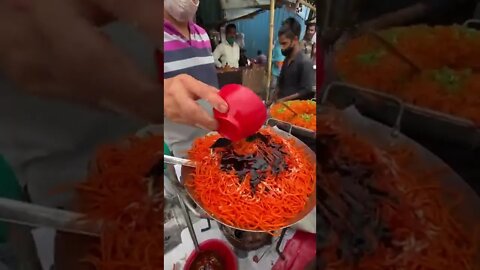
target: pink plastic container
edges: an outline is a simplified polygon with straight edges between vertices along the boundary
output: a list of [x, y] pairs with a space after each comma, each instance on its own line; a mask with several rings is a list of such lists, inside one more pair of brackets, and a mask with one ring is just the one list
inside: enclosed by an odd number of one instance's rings
[[[220, 240], [216, 239], [212, 239], [203, 242], [199, 244], [200, 250], [203, 251], [213, 251], [217, 253], [219, 257], [223, 259], [225, 269], [232, 270], [238, 270], [238, 262], [237, 258], [229, 246], [224, 242]], [[184, 270], [189, 270], [197, 255], [197, 252], [194, 250], [190, 255], [187, 260], [185, 265]]]
[[233, 141], [238, 141], [254, 134], [263, 126], [267, 118], [267, 108], [259, 97], [250, 89], [238, 84], [230, 84], [225, 86], [220, 90], [219, 94], [227, 103], [229, 107], [228, 113], [220, 113], [214, 109], [214, 118], [219, 122], [218, 133], [224, 137]]

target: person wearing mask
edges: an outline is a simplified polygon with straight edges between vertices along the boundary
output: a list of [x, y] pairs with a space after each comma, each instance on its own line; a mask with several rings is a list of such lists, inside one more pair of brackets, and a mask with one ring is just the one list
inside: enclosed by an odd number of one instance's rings
[[271, 102], [283, 102], [296, 99], [308, 99], [314, 96], [313, 87], [315, 74], [314, 73], [313, 64], [310, 58], [303, 54], [300, 45], [299, 37], [301, 32], [301, 24], [296, 20], [287, 19], [288, 21], [282, 25], [278, 33], [278, 40], [281, 47], [281, 52], [286, 58], [284, 62], [279, 76], [277, 88], [274, 98]]
[[[185, 122], [191, 126], [184, 124], [181, 120], [185, 115], [177, 120], [171, 116], [165, 119], [164, 137], [168, 146], [175, 156], [185, 157], [194, 139], [205, 135], [208, 131], [216, 128], [216, 122], [211, 115], [213, 106], [220, 111], [227, 111], [227, 104], [216, 96], [215, 91], [218, 87], [218, 80], [209, 38], [205, 30], [193, 22], [200, 0], [164, 0], [164, 83], [166, 87], [174, 89], [173, 83], [185, 84], [193, 87], [198, 79], [204, 88], [210, 88], [210, 96], [196, 102], [191, 101], [202, 97], [193, 92], [190, 96], [183, 96], [187, 100], [173, 102], [164, 108], [168, 117], [170, 111], [175, 112], [177, 106], [184, 108], [186, 113], [196, 114], [204, 119], [209, 119], [209, 122]], [[179, 93], [171, 92], [178, 97]], [[231, 31], [228, 36], [232, 37]]]
[[236, 27], [233, 23], [226, 26], [225, 31], [226, 39], [226, 43], [222, 43], [218, 45], [213, 53], [216, 68], [223, 68], [227, 67], [234, 68], [239, 68], [240, 52], [240, 47], [236, 41]]
[[[222, 111], [226, 105], [215, 88], [186, 75], [173, 76], [161, 83], [155, 78], [154, 47], [163, 48], [162, 34], [163, 25], [158, 19], [158, 11], [164, 8], [164, 1], [113, 2], [105, 0], [93, 1], [0, 1], [0, 152], [14, 171], [25, 193], [25, 200], [41, 205], [70, 209], [73, 196], [73, 187], [86, 176], [88, 164], [98, 146], [104, 143], [110, 143], [132, 134], [149, 123], [162, 124], [165, 119], [185, 124], [215, 129], [217, 124], [210, 115], [194, 101], [203, 98]], [[10, 250], [16, 251], [18, 269], [40, 269], [29, 229], [17, 226], [10, 230]], [[144, 33], [150, 40], [151, 44], [143, 44], [137, 32]], [[64, 186], [72, 187], [69, 191], [51, 193], [57, 189]], [[182, 8], [188, 1], [178, 1], [177, 10]], [[146, 59], [152, 59], [151, 63], [142, 63]], [[121, 39], [127, 40], [128, 44], [122, 44]], [[132, 54], [123, 51], [133, 50]], [[76, 33], [71, 36], [64, 33]], [[116, 21], [123, 22], [110, 25]], [[123, 27], [128, 24], [134, 27]]]
[[[300, 46], [302, 49], [302, 51], [305, 55], [313, 60], [315, 55], [314, 52], [315, 52], [316, 34], [316, 22], [315, 20], [307, 23], [306, 33], [305, 31], [304, 37], [300, 44]], [[315, 40], [314, 38], [315, 35]]]

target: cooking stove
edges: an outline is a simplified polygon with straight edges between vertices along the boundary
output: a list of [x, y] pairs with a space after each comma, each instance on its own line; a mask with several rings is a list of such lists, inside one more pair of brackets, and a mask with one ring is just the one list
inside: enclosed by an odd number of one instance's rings
[[267, 233], [263, 233], [244, 231], [231, 228], [221, 224], [219, 224], [220, 230], [227, 239], [230, 244], [237, 249], [245, 251], [251, 251], [256, 250], [264, 246], [272, 244], [272, 235]]
[[[227, 242], [238, 258], [239, 266], [239, 270], [262, 270], [271, 269], [277, 262], [282, 260], [279, 250], [283, 251], [288, 240], [292, 239], [296, 231], [293, 229], [286, 230], [279, 236], [272, 236], [268, 234], [269, 237], [257, 235], [258, 233], [244, 235], [242, 230], [240, 239], [247, 242], [245, 246], [245, 242], [242, 246], [235, 246], [227, 237], [231, 231], [226, 235], [221, 224], [205, 219], [201, 219], [194, 223], [194, 229], [199, 242], [203, 242], [210, 239], [218, 239]], [[182, 269], [184, 263], [189, 255], [194, 249], [193, 242], [187, 229], [184, 229], [181, 234], [182, 244], [177, 247], [165, 255], [165, 269], [170, 270], [176, 265], [176, 269]], [[246, 250], [240, 248], [252, 248], [256, 248], [252, 250]], [[235, 232], [239, 237], [239, 231]], [[265, 239], [270, 239], [267, 243]], [[242, 239], [248, 239], [247, 241]]]

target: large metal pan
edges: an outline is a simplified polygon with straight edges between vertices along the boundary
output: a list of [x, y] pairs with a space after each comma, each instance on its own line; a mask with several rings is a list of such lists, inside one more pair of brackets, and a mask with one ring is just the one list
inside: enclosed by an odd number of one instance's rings
[[[392, 127], [398, 131], [416, 137], [420, 137], [439, 142], [446, 143], [462, 147], [468, 149], [475, 149], [480, 147], [480, 130], [478, 126], [469, 120], [426, 108], [413, 105], [391, 95], [378, 91], [344, 83], [338, 78], [337, 74], [332, 74], [331, 82], [322, 93], [321, 102], [327, 101], [337, 106], [343, 105], [343, 107], [350, 105], [354, 103], [359, 111], [364, 115]], [[467, 20], [463, 25], [470, 28], [476, 29], [480, 29], [480, 20]], [[334, 70], [333, 63], [329, 63], [330, 69]]]
[[[415, 152], [416, 160], [412, 161], [411, 168], [423, 171], [431, 169], [442, 169], [443, 174], [438, 177], [440, 186], [443, 188], [445, 201], [455, 207], [455, 217], [465, 226], [470, 229], [478, 227], [480, 221], [480, 217], [477, 210], [480, 206], [480, 198], [476, 193], [466, 182], [438, 157], [411, 139], [401, 134], [392, 135], [390, 128], [380, 123], [363, 117], [355, 108], [351, 107], [346, 109], [342, 113], [343, 119], [345, 119], [347, 126], [365, 138], [371, 143], [381, 149], [387, 149], [393, 146], [404, 146], [411, 147]], [[460, 205], [455, 205], [457, 201], [452, 197], [452, 193], [461, 194], [463, 199]]]
[[275, 126], [284, 131], [288, 132], [288, 133], [293, 135], [296, 137], [304, 137], [314, 139], [316, 138], [316, 134], [315, 131], [309, 129], [294, 125], [288, 122], [284, 121], [274, 118], [268, 118], [266, 124], [270, 126]]
[[[278, 127], [278, 128], [291, 134], [305, 143], [314, 151], [315, 147], [316, 132], [312, 130], [295, 125], [292, 124], [288, 122], [280, 120], [276, 118], [268, 118], [266, 122], [266, 126]], [[316, 97], [310, 100], [317, 102], [316, 101]]]
[[[182, 184], [184, 190], [198, 207], [210, 218], [226, 226], [234, 229], [252, 232], [265, 232], [260, 230], [250, 230], [245, 228], [235, 227], [226, 224], [221, 220], [217, 218], [214, 214], [205, 209], [201, 202], [196, 197], [194, 192], [191, 187], [186, 186]], [[287, 222], [287, 223], [284, 227], [278, 228], [279, 230], [284, 228], [289, 227], [298, 223], [308, 215], [314, 208], [316, 204], [316, 192], [310, 195], [306, 204], [304, 210], [299, 213], [293, 218]], [[293, 138], [297, 146], [304, 149], [308, 156], [309, 161], [315, 164], [316, 160], [315, 154], [310, 148], [297, 138], [288, 133], [277, 128], [273, 129], [281, 136], [285, 138]], [[182, 172], [181, 183], [186, 183], [193, 180], [194, 169], [189, 167], [183, 166], [181, 172]], [[200, 217], [206, 217], [197, 211], [199, 209], [194, 206], [187, 204], [190, 211], [193, 207], [194, 214]]]
[[328, 86], [326, 90], [322, 93], [322, 103], [331, 103], [338, 107], [342, 108], [354, 104], [362, 114], [389, 126], [393, 127], [394, 131], [409, 134], [419, 135], [430, 139], [452, 144], [471, 149], [480, 147], [480, 129], [471, 121], [406, 103], [400, 99], [391, 95], [365, 88], [339, 82], [334, 82]]

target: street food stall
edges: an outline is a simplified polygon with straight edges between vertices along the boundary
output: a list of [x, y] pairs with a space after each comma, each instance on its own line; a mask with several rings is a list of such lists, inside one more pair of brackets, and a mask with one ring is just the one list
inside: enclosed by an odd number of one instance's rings
[[255, 64], [247, 67], [241, 67], [237, 69], [221, 69], [217, 70], [218, 77], [219, 83], [219, 89], [228, 84], [240, 84], [250, 88], [256, 93], [261, 96], [265, 96], [266, 82], [266, 70], [265, 66]]
[[[279, 0], [275, 1], [230, 1], [207, 0], [200, 3], [199, 12], [197, 15], [197, 21], [207, 29], [211, 29], [210, 34], [213, 48], [224, 38], [223, 26], [230, 23], [234, 23], [239, 20], [254, 20], [259, 19], [259, 15], [266, 11], [271, 11], [261, 18], [261, 24], [269, 34], [262, 35], [263, 41], [268, 47], [261, 50], [267, 53], [267, 59], [272, 59], [273, 41], [276, 38], [275, 27], [278, 27], [279, 21], [275, 12], [281, 10], [280, 17], [291, 16], [297, 16], [301, 18], [298, 11], [303, 9], [308, 14], [303, 16], [313, 16], [315, 9], [314, 1]], [[224, 85], [232, 83], [241, 84], [247, 86], [264, 98], [268, 97], [269, 87], [271, 79], [271, 61], [267, 62], [266, 65], [259, 65], [253, 59], [249, 59], [249, 63], [245, 66], [241, 65], [240, 68], [229, 68], [218, 69], [218, 76], [220, 89]], [[253, 28], [249, 24], [250, 35], [246, 39], [251, 38], [251, 35], [259, 30], [257, 26]], [[250, 53], [257, 50], [250, 47]], [[275, 2], [274, 6], [270, 5], [271, 2]], [[264, 39], [268, 36], [268, 41]]]
[[[232, 251], [237, 264], [227, 269], [307, 269], [314, 269], [315, 247], [315, 173], [315, 163], [314, 142], [301, 140], [293, 136], [293, 132], [280, 129], [272, 121], [267, 121], [265, 127], [245, 142], [229, 142], [215, 134], [197, 140], [191, 149], [188, 162], [195, 162], [195, 169], [177, 165], [185, 161], [165, 156], [165, 162], [178, 164], [167, 166], [167, 177], [175, 181], [168, 181], [171, 190], [179, 196], [172, 196], [173, 205], [181, 204], [182, 211], [175, 207], [165, 215], [171, 217], [170, 223], [177, 224], [179, 229], [172, 231], [182, 231], [180, 235], [165, 236], [166, 242], [174, 242], [166, 252], [165, 267], [176, 269], [187, 269], [194, 263], [192, 257], [198, 258], [197, 243], [202, 250], [202, 245], [210, 245], [211, 239], [218, 239]], [[267, 94], [267, 83], [271, 68], [271, 62], [267, 66], [253, 65], [234, 70], [218, 70], [220, 87], [226, 84], [235, 83], [248, 87], [264, 99]], [[286, 193], [288, 179], [298, 179], [299, 189], [290, 193], [303, 195], [291, 201], [286, 213], [275, 206], [286, 199], [282, 197], [274, 198], [271, 193], [270, 178], [263, 175], [260, 171], [254, 173], [250, 166], [265, 166], [266, 170], [279, 171], [275, 185]], [[204, 157], [215, 155], [226, 155], [229, 150], [236, 161], [230, 165], [227, 159], [221, 161], [222, 166], [214, 165]], [[259, 154], [266, 145], [265, 150], [277, 160], [274, 165], [269, 157], [264, 161]], [[251, 199], [268, 202], [277, 210], [268, 209], [263, 206], [252, 203]], [[305, 173], [295, 172], [289, 176], [285, 175], [285, 165]], [[224, 170], [232, 165], [236, 171], [234, 178]], [[274, 11], [274, 3], [269, 1], [264, 7]], [[296, 157], [292, 164], [286, 156], [287, 152]], [[271, 42], [274, 35], [272, 22], [269, 29]], [[217, 194], [221, 201], [211, 201], [212, 194]], [[215, 185], [208, 184], [214, 179], [206, 175], [215, 175]], [[254, 160], [248, 160], [248, 153], [253, 154]], [[270, 18], [273, 23], [274, 12], [270, 12]], [[250, 179], [241, 180], [246, 174]], [[230, 0], [224, 4], [234, 5]], [[242, 186], [236, 186], [239, 179]], [[215, 251], [221, 253], [220, 247]], [[252, 189], [255, 194], [249, 194]]]
[[[197, 138], [190, 151], [188, 162], [176, 160], [176, 166], [165, 165], [172, 157], [164, 143], [163, 126], [150, 126], [123, 140], [100, 146], [92, 160], [87, 175], [80, 185], [75, 187], [75, 198], [72, 209], [56, 209], [0, 198], [0, 221], [36, 227], [48, 227], [56, 231], [55, 244], [55, 269], [99, 269], [200, 269], [208, 261], [222, 269], [297, 269], [314, 268], [315, 249], [315, 160], [314, 145], [305, 142], [274, 126], [265, 125], [257, 133], [240, 142], [227, 142], [217, 134]], [[265, 68], [253, 67], [242, 71], [241, 83], [253, 89], [262, 89], [253, 84], [265, 81]], [[273, 24], [270, 28], [270, 40], [274, 39]], [[256, 78], [257, 74], [262, 74], [262, 80]], [[165, 157], [159, 155], [163, 148]], [[274, 3], [269, 3], [273, 11]]]

